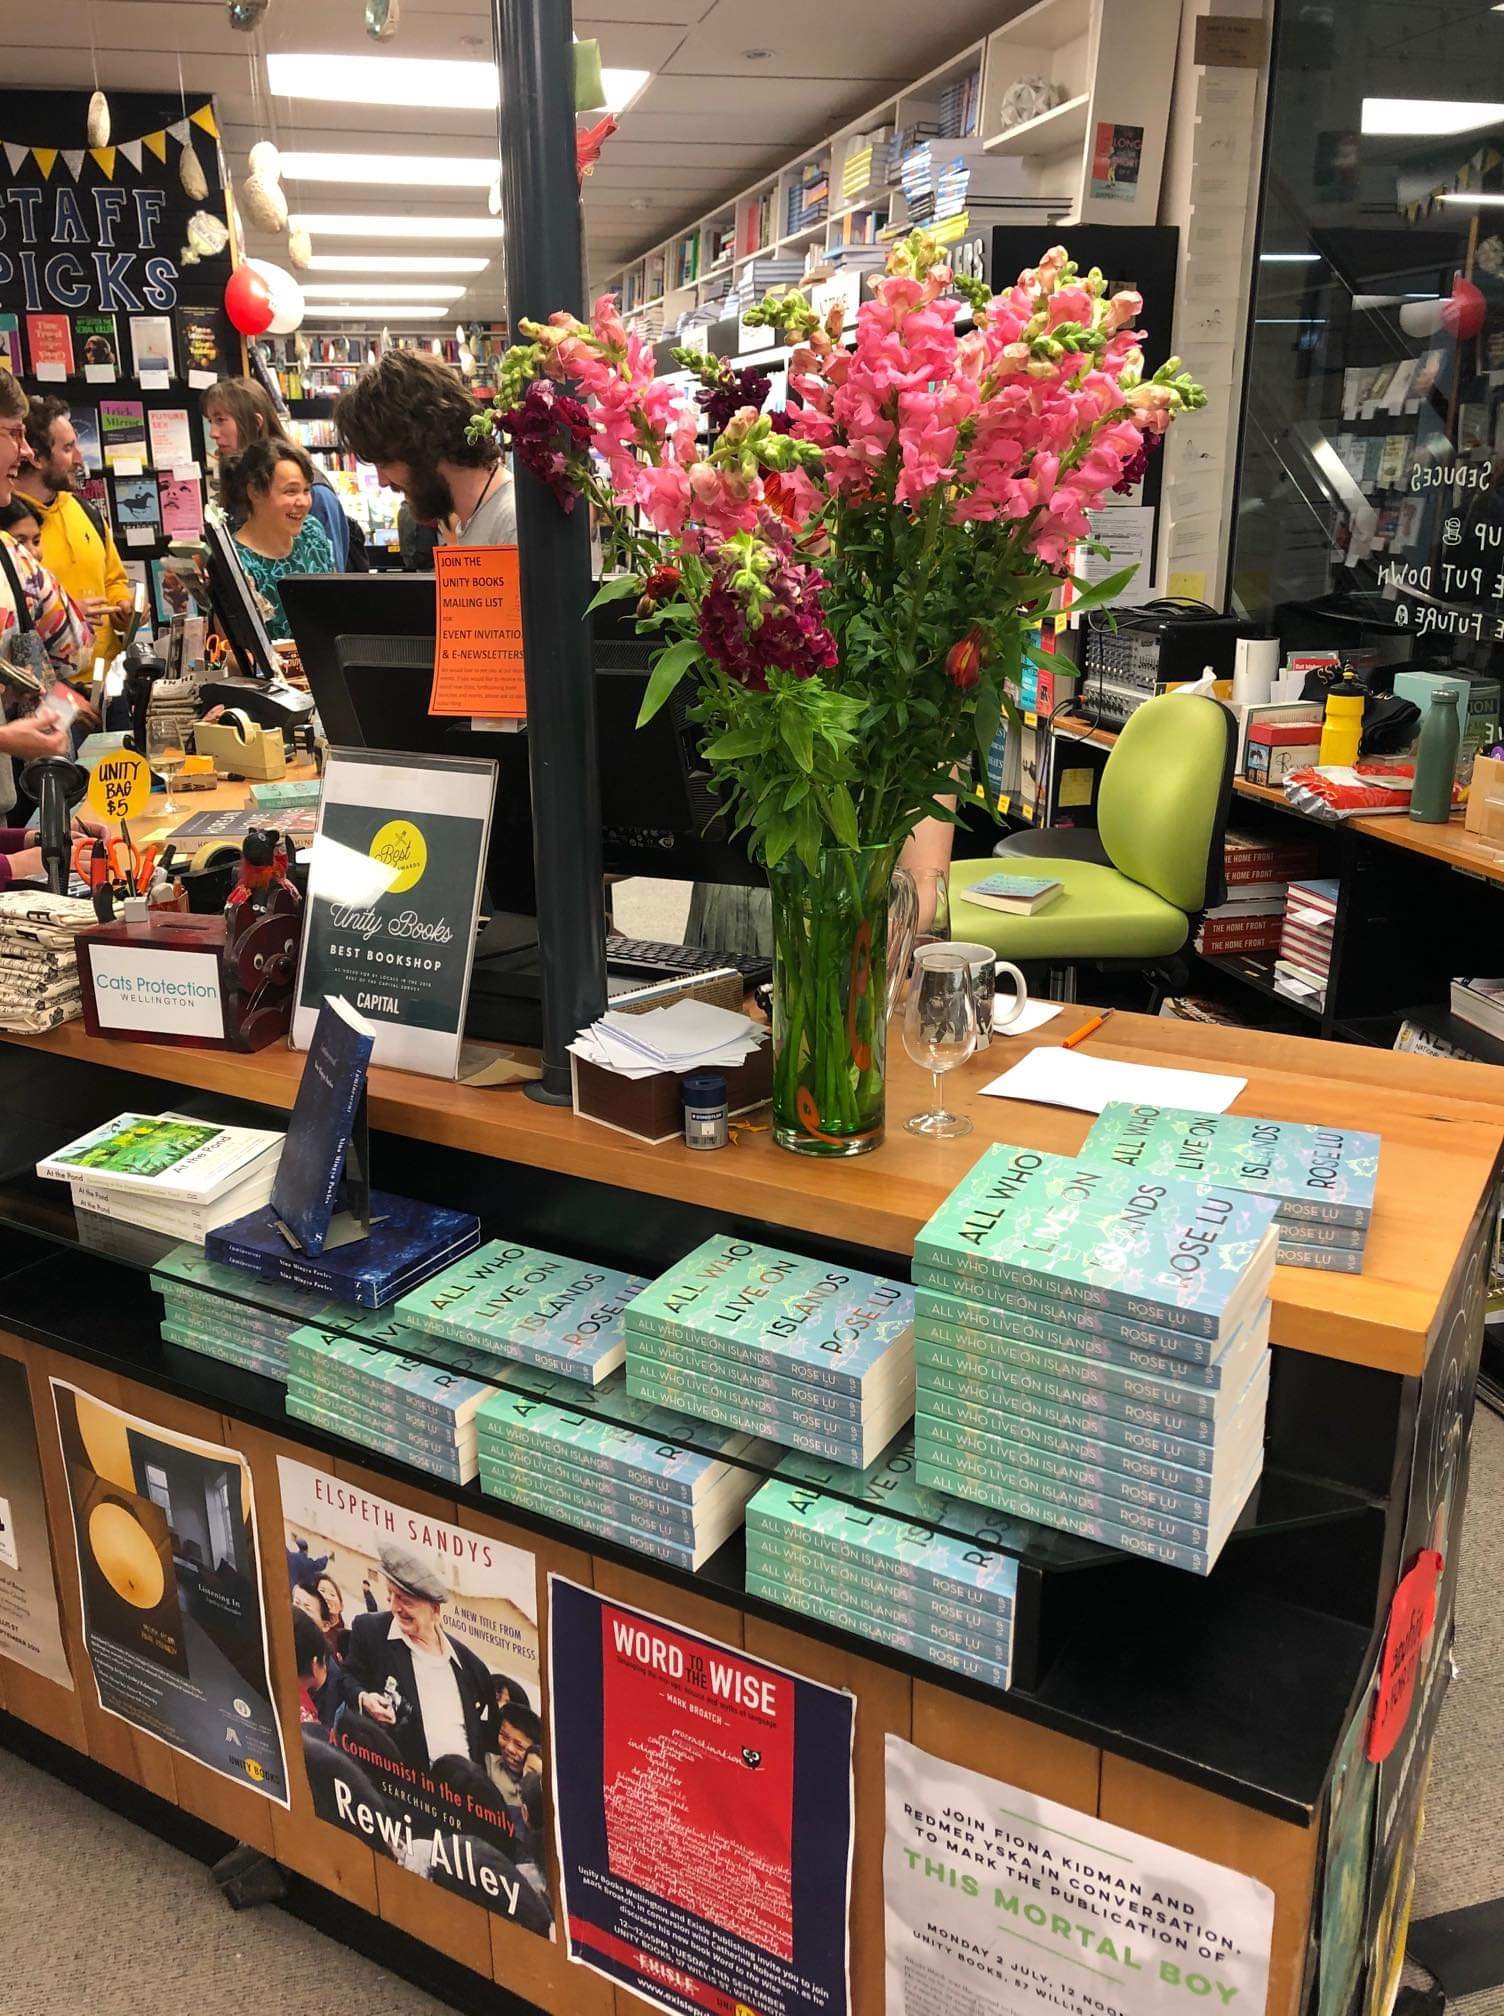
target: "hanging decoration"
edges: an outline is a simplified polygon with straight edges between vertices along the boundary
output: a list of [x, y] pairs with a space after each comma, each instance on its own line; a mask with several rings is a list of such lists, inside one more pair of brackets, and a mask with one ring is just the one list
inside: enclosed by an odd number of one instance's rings
[[228, 0], [227, 14], [230, 27], [238, 32], [252, 33], [266, 14], [269, 0]]
[[502, 206], [501, 181], [499, 173], [491, 184], [488, 194], [488, 213], [494, 217], [501, 215]]
[[188, 222], [184, 243], [179, 253], [180, 265], [189, 266], [199, 263], [200, 259], [216, 257], [225, 251], [229, 240], [229, 230], [226, 221], [210, 212], [199, 210], [192, 215]]
[[606, 140], [618, 130], [618, 122], [608, 114], [594, 126], [576, 132], [576, 150], [577, 174], [581, 183], [593, 170]]
[[184, 140], [179, 165], [179, 180], [184, 191], [194, 202], [201, 202], [207, 199], [208, 185], [202, 166], [198, 160], [191, 141]]
[[[210, 104], [206, 103], [172, 124], [110, 144], [110, 118], [103, 92], [96, 92], [91, 100], [85, 148], [69, 149], [0, 139], [0, 151], [13, 178], [24, 173], [28, 155], [32, 158], [43, 180], [49, 180], [60, 157], [76, 181], [87, 158], [93, 157], [106, 175], [114, 180], [122, 158], [137, 175], [142, 172], [148, 154], [158, 163], [167, 164], [169, 140], [176, 141], [185, 152], [179, 178], [191, 195], [188, 179], [191, 174], [203, 182], [203, 169], [193, 152], [192, 128], [197, 127], [211, 138], [219, 139], [218, 127]], [[102, 129], [94, 121], [95, 100], [106, 106]], [[194, 200], [205, 200], [207, 187]], [[102, 130], [105, 137], [96, 140], [95, 133]]]
[[226, 285], [224, 299], [225, 309], [236, 331], [247, 336], [255, 336], [268, 332], [274, 316], [270, 289], [261, 273], [248, 263], [236, 268]]
[[1409, 221], [1415, 222], [1431, 215], [1443, 195], [1480, 188], [1484, 181], [1504, 164], [1504, 154], [1496, 144], [1485, 143], [1442, 180], [1415, 195], [1406, 195], [1406, 182], [1412, 190], [1420, 177], [1400, 177], [1400, 210]]
[[262, 141], [252, 148], [249, 157], [249, 172], [240, 185], [240, 205], [246, 217], [255, 228], [271, 233], [279, 233], [286, 229], [288, 214], [287, 201], [279, 183], [280, 157], [273, 143]]
[[90, 149], [107, 147], [110, 139], [111, 120], [108, 102], [104, 92], [96, 88], [91, 96], [86, 117], [86, 140]]
[[244, 264], [261, 279], [267, 290], [273, 318], [266, 326], [266, 332], [278, 336], [293, 334], [301, 325], [306, 311], [302, 290], [291, 274], [273, 263], [258, 259], [249, 259]]
[[371, 39], [379, 41], [389, 40], [396, 34], [400, 17], [400, 0], [365, 0], [364, 13], [366, 32]]
[[607, 100], [603, 79], [599, 42], [595, 40], [577, 40], [572, 44], [573, 64], [573, 99], [576, 112], [583, 113], [604, 108]]
[[307, 270], [311, 263], [312, 255], [311, 236], [307, 230], [289, 219], [288, 254], [291, 266], [296, 270]]

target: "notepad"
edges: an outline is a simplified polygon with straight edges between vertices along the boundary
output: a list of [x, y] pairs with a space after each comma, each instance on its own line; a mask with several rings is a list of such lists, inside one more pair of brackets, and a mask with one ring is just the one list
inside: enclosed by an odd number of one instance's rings
[[1096, 1057], [1056, 1046], [1036, 1048], [981, 1090], [985, 1096], [1020, 1100], [1100, 1114], [1108, 1103], [1119, 1101], [1156, 1105], [1169, 1104], [1198, 1112], [1225, 1113], [1247, 1085], [1246, 1078]]

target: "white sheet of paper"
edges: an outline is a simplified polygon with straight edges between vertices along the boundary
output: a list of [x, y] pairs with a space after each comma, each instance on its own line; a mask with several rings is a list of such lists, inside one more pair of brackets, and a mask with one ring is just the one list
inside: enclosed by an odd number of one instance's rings
[[[1028, 1034], [1054, 1020], [1062, 1011], [1061, 1004], [1032, 1000], [1026, 1002], [1019, 1017], [1005, 1027], [994, 1023], [992, 1033], [994, 1037], [1016, 1038]], [[1004, 1010], [1012, 1002], [1013, 994], [1000, 991], [996, 998]]]
[[106, 363], [86, 363], [83, 368], [83, 374], [87, 382], [96, 383], [115, 383], [117, 375], [115, 365]]
[[142, 390], [170, 390], [172, 381], [170, 372], [162, 369], [142, 369], [138, 375], [138, 382]]
[[1199, 1112], [1218, 1113], [1226, 1111], [1246, 1085], [1246, 1078], [1175, 1068], [1128, 1063], [1051, 1045], [1032, 1050], [1000, 1077], [982, 1088], [984, 1095], [1015, 1099], [1100, 1114], [1108, 1103], [1122, 1101], [1177, 1107]]
[[113, 466], [113, 473], [117, 476], [139, 476], [145, 473], [145, 465], [140, 457], [118, 458]]
[[212, 371], [201, 369], [191, 369], [187, 375], [187, 383], [191, 389], [206, 389], [218, 382], [217, 375]]
[[1076, 571], [1081, 580], [1094, 584], [1131, 565], [1138, 570], [1118, 599], [1120, 605], [1137, 606], [1151, 599], [1155, 591], [1153, 586], [1155, 513], [1152, 506], [1100, 508], [1089, 513], [1093, 537], [1106, 543], [1111, 549], [1107, 558], [1078, 549]]
[[155, 528], [147, 526], [130, 526], [125, 528], [125, 544], [132, 546], [155, 545], [160, 535]]
[[65, 383], [68, 375], [66, 367], [60, 363], [52, 361], [38, 362], [34, 367], [33, 374], [39, 382], [52, 383]]

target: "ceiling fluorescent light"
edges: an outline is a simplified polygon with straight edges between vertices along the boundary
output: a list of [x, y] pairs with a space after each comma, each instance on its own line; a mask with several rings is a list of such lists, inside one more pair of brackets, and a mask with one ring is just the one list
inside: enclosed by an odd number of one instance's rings
[[[497, 67], [491, 61], [412, 58], [395, 56], [270, 52], [267, 57], [268, 87], [273, 94], [329, 101], [396, 107], [410, 106], [461, 110], [492, 110], [497, 106], [499, 91]], [[641, 70], [604, 67], [602, 73], [608, 111], [618, 115], [636, 98], [653, 73]]]
[[1504, 192], [1494, 192], [1490, 193], [1458, 191], [1454, 192], [1444, 192], [1438, 197], [1439, 202], [1484, 207], [1496, 207], [1504, 204]]
[[430, 302], [421, 305], [387, 302], [373, 303], [347, 300], [339, 304], [315, 303], [306, 305], [305, 314], [307, 318], [352, 321], [361, 326], [397, 320], [423, 321], [446, 327], [453, 318], [454, 310], [442, 304]]
[[322, 299], [395, 301], [402, 300], [430, 301], [459, 299], [469, 290], [462, 284], [438, 284], [428, 281], [407, 284], [387, 282], [364, 284], [334, 282], [313, 284], [301, 283], [301, 289], [306, 299]]
[[328, 254], [318, 253], [310, 256], [305, 270], [357, 274], [384, 274], [479, 275], [489, 268], [490, 260], [482, 257], [463, 255], [441, 256], [344, 253]]
[[1260, 263], [1308, 263], [1319, 262], [1323, 256], [1315, 252], [1282, 252], [1260, 254]]
[[462, 157], [283, 150], [280, 157], [282, 180], [368, 185], [394, 184], [416, 188], [488, 188], [500, 169], [496, 157]]
[[419, 213], [389, 214], [298, 212], [298, 224], [315, 238], [365, 237], [446, 240], [485, 240], [495, 243], [503, 236], [500, 222], [487, 216], [436, 216]]
[[1364, 97], [1361, 110], [1361, 131], [1365, 134], [1407, 137], [1446, 137], [1469, 133], [1504, 122], [1504, 104], [1442, 99]]

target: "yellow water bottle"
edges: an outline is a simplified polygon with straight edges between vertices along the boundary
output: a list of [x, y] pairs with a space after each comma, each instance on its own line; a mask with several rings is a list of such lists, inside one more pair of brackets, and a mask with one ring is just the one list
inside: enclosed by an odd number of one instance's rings
[[1351, 766], [1358, 758], [1366, 694], [1349, 673], [1331, 688], [1327, 697], [1318, 757], [1318, 766]]

